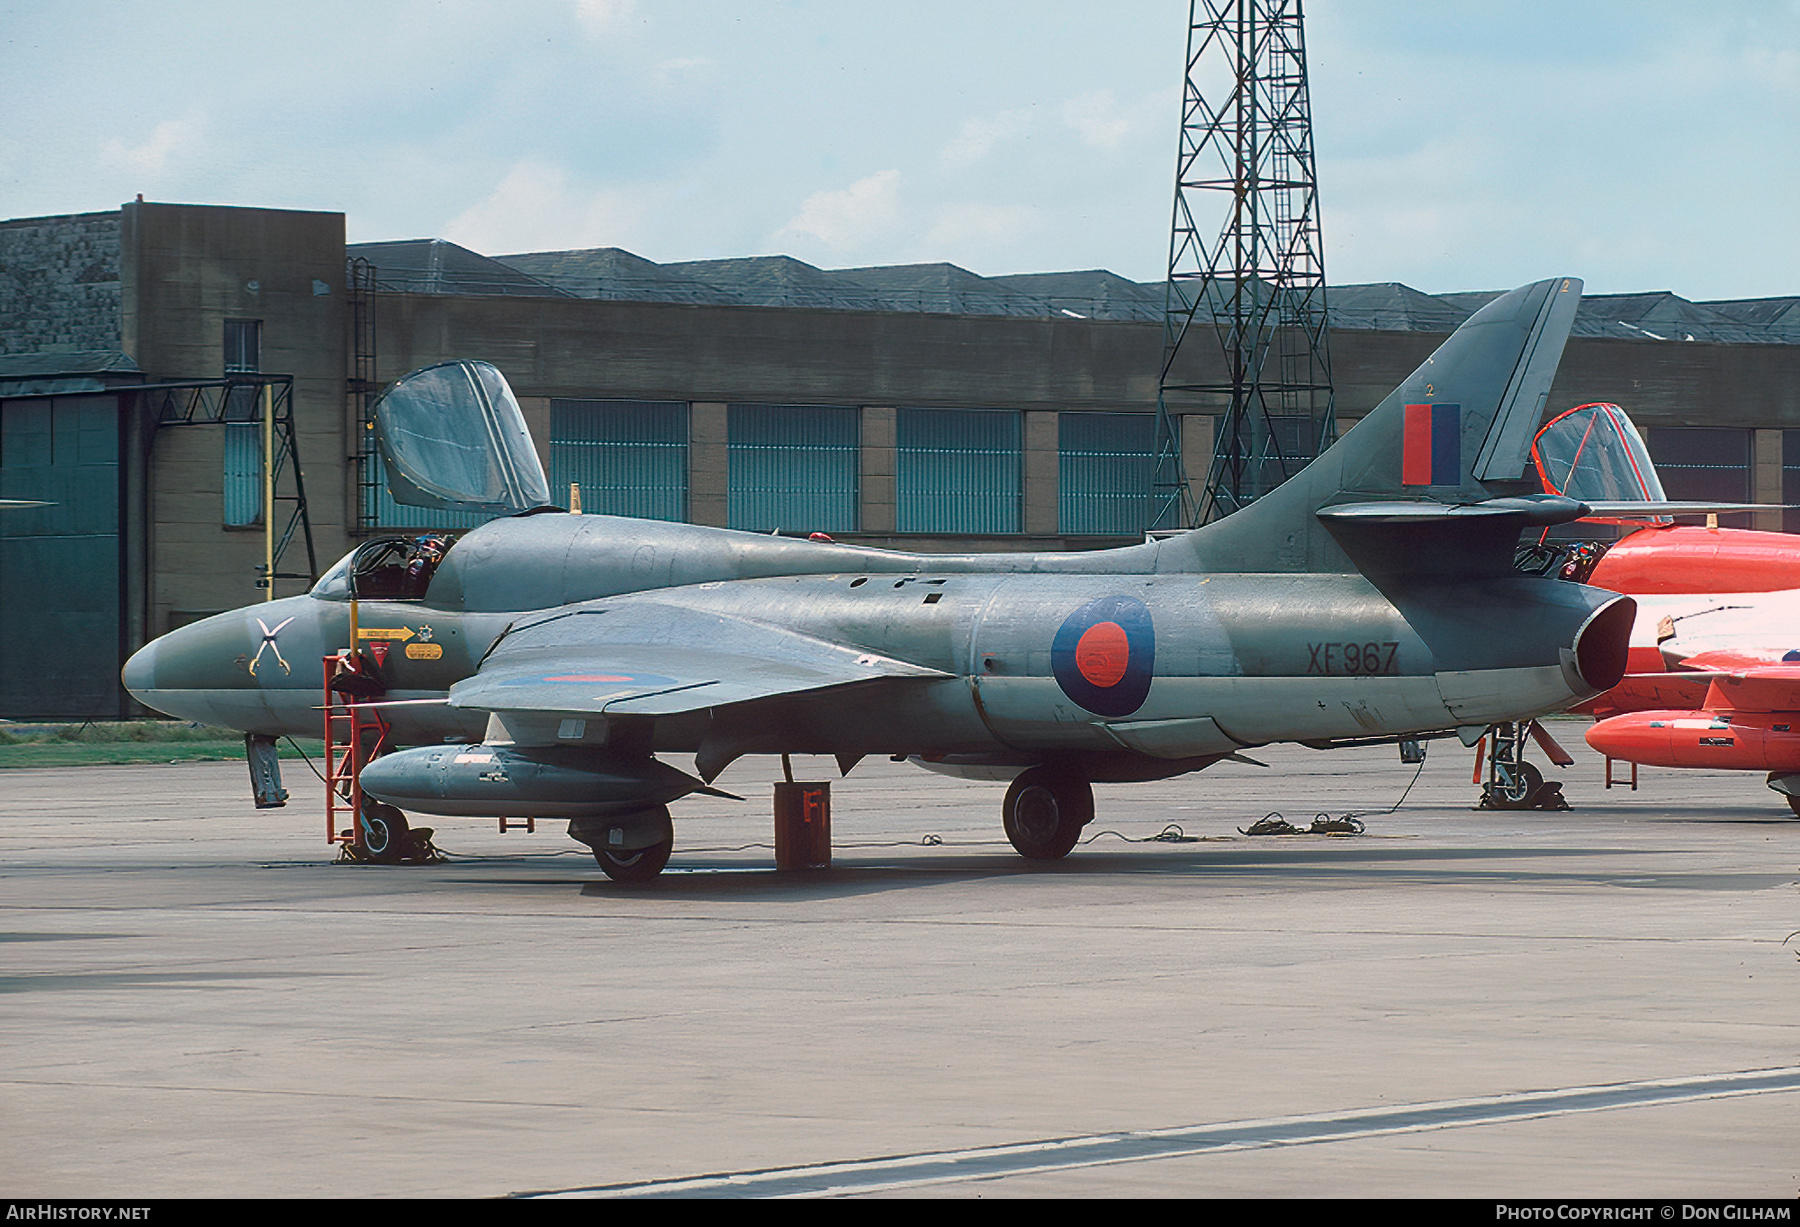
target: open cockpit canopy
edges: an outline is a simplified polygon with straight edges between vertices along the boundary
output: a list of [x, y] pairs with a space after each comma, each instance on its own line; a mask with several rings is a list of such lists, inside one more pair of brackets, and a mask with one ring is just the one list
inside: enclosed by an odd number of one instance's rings
[[1589, 503], [1663, 502], [1666, 497], [1656, 470], [1638, 430], [1624, 410], [1612, 403], [1585, 404], [1555, 417], [1540, 430], [1530, 453], [1547, 492]]
[[395, 502], [415, 507], [505, 515], [529, 511], [549, 504], [548, 483], [528, 433], [520, 407], [501, 372], [486, 362], [459, 360], [422, 368], [403, 377], [381, 395], [374, 408], [374, 430], [387, 477], [388, 489]]

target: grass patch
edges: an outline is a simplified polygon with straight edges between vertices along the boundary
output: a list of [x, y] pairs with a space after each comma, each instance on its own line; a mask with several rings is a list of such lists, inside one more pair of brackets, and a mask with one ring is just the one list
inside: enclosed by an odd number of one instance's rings
[[[44, 767], [198, 761], [241, 760], [245, 757], [242, 735], [231, 730], [179, 721], [133, 721], [125, 722], [86, 722], [79, 724], [27, 724], [0, 722], [0, 769], [18, 767]], [[322, 743], [317, 739], [302, 739], [297, 744], [316, 762], [322, 755]], [[287, 738], [278, 742], [282, 759], [296, 759], [301, 757]]]

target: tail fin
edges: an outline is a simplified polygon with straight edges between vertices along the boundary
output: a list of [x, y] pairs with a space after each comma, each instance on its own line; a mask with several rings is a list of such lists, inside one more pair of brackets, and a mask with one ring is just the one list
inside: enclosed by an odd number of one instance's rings
[[1525, 523], [1573, 519], [1560, 504], [1511, 497], [1539, 487], [1522, 485], [1529, 451], [1580, 298], [1580, 280], [1559, 278], [1534, 283], [1498, 297], [1471, 317], [1372, 412], [1299, 474], [1232, 516], [1164, 543], [1166, 566], [1215, 571], [1287, 572], [1410, 571], [1465, 574], [1509, 568], [1512, 543]]

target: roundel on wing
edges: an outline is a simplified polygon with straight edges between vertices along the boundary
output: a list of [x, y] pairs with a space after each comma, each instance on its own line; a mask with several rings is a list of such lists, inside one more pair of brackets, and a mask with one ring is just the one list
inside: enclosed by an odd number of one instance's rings
[[1125, 716], [1137, 710], [1146, 698], [1153, 675], [1155, 640], [1150, 611], [1140, 600], [1120, 595], [1098, 598], [1080, 607], [1063, 622], [1052, 642], [1052, 671], [1065, 695], [1086, 709], [1104, 716]]

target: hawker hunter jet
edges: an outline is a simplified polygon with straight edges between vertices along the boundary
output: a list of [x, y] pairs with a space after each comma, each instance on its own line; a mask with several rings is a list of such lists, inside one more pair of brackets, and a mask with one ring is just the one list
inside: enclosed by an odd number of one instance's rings
[[[704, 788], [739, 755], [833, 754], [844, 771], [865, 755], [889, 754], [954, 774], [1012, 779], [1001, 817], [1010, 842], [1026, 858], [1063, 858], [1095, 813], [1091, 784], [1172, 778], [1276, 740], [1327, 746], [1458, 728], [1472, 742], [1486, 726], [1561, 709], [1612, 687], [1623, 674], [1634, 607], [1630, 598], [1513, 569], [1520, 531], [1580, 518], [1589, 508], [1524, 480], [1527, 455], [1576, 307], [1581, 283], [1557, 278], [1504, 294], [1475, 314], [1367, 417], [1291, 481], [1222, 521], [1167, 539], [1096, 552], [928, 555], [604, 515], [571, 515], [555, 507], [509, 388], [491, 365], [461, 361], [417, 371], [384, 394], [376, 427], [394, 496], [404, 502], [509, 513], [459, 538], [369, 541], [303, 594], [185, 626], [142, 649], [125, 668], [125, 684], [147, 707], [264, 737], [320, 731], [321, 656], [378, 638], [389, 650], [348, 655], [405, 748], [372, 760], [360, 781], [389, 818], [364, 819], [373, 848], [398, 820], [389, 809], [459, 816], [563, 818], [611, 877], [639, 880], [661, 871], [674, 840], [668, 803]], [[691, 758], [691, 775], [657, 756]]]

